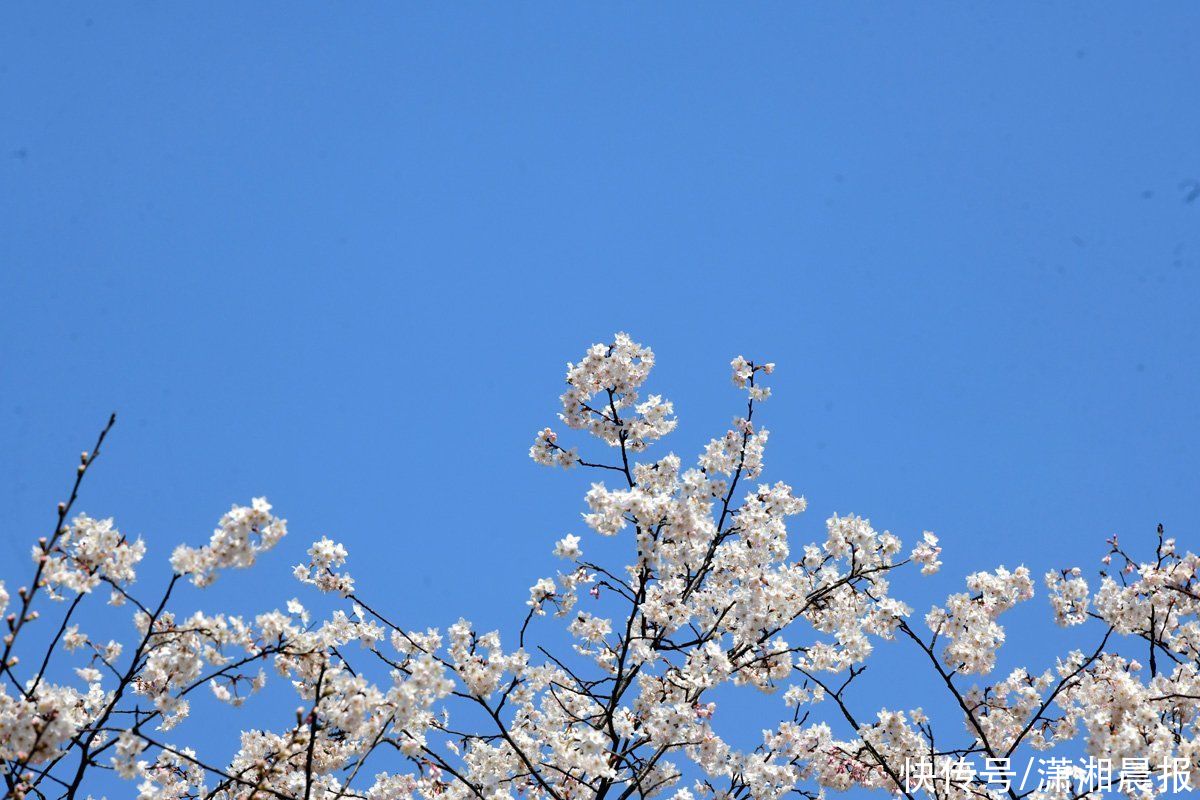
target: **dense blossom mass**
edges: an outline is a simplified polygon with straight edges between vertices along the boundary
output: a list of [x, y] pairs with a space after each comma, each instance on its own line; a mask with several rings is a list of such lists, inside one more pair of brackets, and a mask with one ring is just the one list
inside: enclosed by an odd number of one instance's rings
[[[122, 534], [115, 521], [71, 514], [78, 489], [109, 431], [81, 459], [69, 500], [59, 506], [53, 533], [33, 546], [33, 580], [0, 585], [0, 613], [7, 613], [0, 690], [0, 751], [7, 798], [75, 798], [110, 793], [147, 800], [284, 798], [290, 800], [602, 800], [776, 800], [853, 788], [913, 797], [1066, 800], [1117, 791], [1141, 799], [1200, 788], [1200, 556], [1182, 551], [1160, 528], [1150, 556], [1139, 558], [1113, 538], [1096, 582], [1072, 565], [1037, 578], [1024, 566], [977, 572], [923, 615], [892, 594], [893, 572], [932, 577], [942, 565], [939, 539], [922, 531], [911, 548], [858, 515], [831, 516], [819, 541], [796, 545], [788, 524], [807, 504], [787, 483], [762, 479], [768, 432], [756, 418], [775, 365], [735, 358], [731, 382], [745, 397], [739, 415], [690, 462], [671, 452], [645, 455], [677, 426], [671, 401], [643, 391], [654, 364], [653, 352], [621, 333], [568, 367], [559, 420], [566, 429], [594, 437], [593, 452], [548, 427], [537, 433], [529, 454], [537, 463], [594, 473], [582, 513], [583, 530], [547, 539], [558, 570], [532, 579], [520, 624], [503, 636], [462, 619], [443, 629], [409, 627], [354, 582], [344, 545], [321, 537], [292, 570], [299, 589], [323, 594], [329, 614], [313, 614], [299, 598], [254, 616], [175, 611], [170, 602], [183, 583], [210, 594], [224, 571], [256, 567], [287, 534], [287, 524], [263, 497], [225, 512], [207, 542], [176, 547], [165, 589], [151, 600], [134, 585], [147, 548]], [[1052, 654], [1035, 667], [997, 671], [1009, 610], [1032, 599], [1041, 584], [1054, 620], [1065, 628], [1094, 627], [1091, 646]], [[906, 648], [944, 693], [936, 720], [898, 694], [898, 706], [867, 711], [851, 689], [878, 648]], [[197, 702], [240, 705], [275, 679], [295, 692], [296, 710], [243, 720], [232, 758], [201, 752], [187, 722]], [[723, 724], [722, 704], [730, 691], [764, 693], [776, 715], [748, 732]], [[88, 633], [75, 610], [98, 594], [126, 620], [122, 642]], [[612, 563], [587, 554], [614, 550], [594, 537], [617, 537], [625, 559]], [[1038, 759], [1040, 780], [1017, 782], [1019, 757]], [[1099, 776], [1107, 764], [1109, 785], [1085, 781]], [[131, 782], [123, 791], [109, 788], [114, 777]]]

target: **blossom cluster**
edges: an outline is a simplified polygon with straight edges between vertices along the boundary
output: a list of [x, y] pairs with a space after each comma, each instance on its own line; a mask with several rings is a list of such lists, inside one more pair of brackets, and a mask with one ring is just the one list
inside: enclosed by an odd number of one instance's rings
[[176, 548], [171, 557], [171, 566], [178, 575], [187, 575], [197, 587], [207, 586], [217, 579], [219, 570], [229, 568], [247, 568], [253, 565], [259, 555], [275, 546], [286, 533], [286, 521], [270, 515], [271, 506], [264, 497], [254, 498], [250, 507], [235, 506], [222, 517], [208, 544], [200, 547], [181, 545]]
[[140, 538], [130, 543], [115, 526], [113, 519], [97, 520], [82, 514], [76, 517], [70, 526], [61, 531], [53, 547], [44, 550], [40, 543], [33, 548], [33, 561], [42, 565], [42, 576], [46, 584], [47, 593], [57, 597], [62, 588], [78, 594], [90, 592], [103, 581], [120, 584], [131, 583], [136, 579], [135, 567], [144, 557], [146, 546]]

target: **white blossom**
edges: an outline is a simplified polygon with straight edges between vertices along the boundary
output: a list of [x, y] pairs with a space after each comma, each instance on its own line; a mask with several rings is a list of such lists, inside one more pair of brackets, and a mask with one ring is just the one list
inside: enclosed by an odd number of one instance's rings
[[921, 574], [930, 575], [937, 573], [943, 564], [938, 558], [942, 550], [938, 545], [938, 539], [932, 532], [926, 531], [922, 535], [922, 539], [912, 551], [910, 558], [916, 563], [921, 565]]
[[557, 541], [554, 550], [554, 555], [561, 558], [573, 560], [582, 557], [582, 551], [580, 547], [581, 537], [569, 534]]

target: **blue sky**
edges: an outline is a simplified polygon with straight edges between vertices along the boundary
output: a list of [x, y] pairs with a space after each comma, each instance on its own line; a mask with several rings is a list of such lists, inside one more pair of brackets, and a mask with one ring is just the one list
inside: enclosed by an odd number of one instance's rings
[[[355, 577], [411, 623], [445, 624], [464, 614], [495, 626], [520, 614], [529, 583], [552, 570], [552, 540], [575, 531], [588, 476], [541, 471], [525, 457], [534, 431], [553, 421], [565, 362], [619, 329], [658, 351], [654, 388], [674, 399], [683, 423], [666, 447], [689, 458], [739, 410], [726, 365], [738, 353], [780, 364], [764, 419], [772, 431], [767, 478], [791, 482], [811, 503], [794, 528], [797, 543], [817, 539], [830, 512], [857, 512], [910, 541], [926, 528], [942, 536], [947, 560], [941, 582], [913, 587], [917, 608], [960, 587], [965, 572], [1025, 561], [1035, 570], [1096, 561], [1111, 533], [1150, 544], [1156, 522], [1195, 548], [1200, 392], [1200, 198], [1187, 202], [1199, 177], [1200, 12], [1188, 4], [672, 5], [146, 4], [8, 6], [0, 16], [0, 546], [4, 575], [14, 585], [32, 540], [48, 530], [78, 454], [114, 409], [120, 420], [79, 507], [147, 538], [158, 564], [177, 540], [202, 541], [228, 505], [265, 493], [291, 522], [292, 537], [254, 573], [224, 582], [221, 596], [249, 608], [301, 593], [287, 574], [309, 540], [325, 533], [349, 545]], [[1033, 661], [1051, 654], [1016, 635], [1011, 659]], [[1044, 597], [1019, 619], [1041, 631]]]

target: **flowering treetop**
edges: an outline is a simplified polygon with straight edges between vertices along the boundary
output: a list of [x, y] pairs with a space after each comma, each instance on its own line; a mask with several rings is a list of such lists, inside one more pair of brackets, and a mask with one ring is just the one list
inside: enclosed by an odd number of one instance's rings
[[[822, 540], [798, 546], [789, 540], [788, 519], [805, 511], [806, 501], [784, 482], [760, 482], [768, 433], [755, 418], [775, 365], [734, 358], [731, 381], [745, 396], [743, 411], [688, 464], [676, 454], [642, 455], [677, 426], [671, 401], [642, 391], [655, 362], [652, 350], [619, 333], [568, 366], [560, 422], [600, 441], [596, 456], [563, 443], [551, 427], [538, 432], [529, 455], [540, 464], [595, 471], [582, 518], [594, 535], [621, 538], [626, 556], [619, 564], [589, 557], [586, 538], [570, 533], [552, 544], [564, 567], [533, 582], [523, 620], [503, 637], [462, 620], [444, 630], [409, 627], [357, 585], [346, 570], [347, 548], [324, 537], [312, 544], [294, 577], [345, 605], [319, 620], [297, 599], [251, 618], [221, 613], [175, 614], [169, 603], [181, 580], [210, 592], [224, 570], [254, 567], [288, 532], [263, 497], [225, 513], [206, 544], [177, 546], [170, 559], [170, 576], [157, 600], [137, 596], [133, 584], [146, 547], [123, 536], [114, 522], [72, 513], [81, 480], [96, 461], [112, 423], [81, 461], [69, 499], [59, 506], [53, 532], [33, 545], [33, 579], [12, 593], [0, 583], [0, 606], [9, 610], [0, 671], [0, 755], [8, 798], [84, 797], [111, 771], [134, 782], [140, 800], [195, 798], [558, 800], [669, 797], [675, 800], [767, 800], [858, 787], [915, 798], [1075, 798], [1093, 795], [1072, 772], [1026, 789], [962, 767], [972, 757], [997, 766], [1024, 748], [1047, 752], [1078, 739], [1092, 758], [1177, 766], [1176, 778], [1200, 785], [1199, 558], [1160, 533], [1153, 556], [1141, 561], [1113, 540], [1095, 589], [1075, 567], [1044, 576], [1058, 624], [1095, 626], [1095, 649], [1062, 652], [1053, 667], [994, 674], [1005, 612], [1034, 595], [1036, 582], [1026, 567], [980, 572], [922, 617], [890, 591], [893, 571], [938, 572], [941, 551], [937, 537], [924, 531], [912, 548], [858, 516], [830, 517]], [[882, 645], [913, 648], [943, 686], [958, 718], [933, 721], [919, 708], [858, 709], [849, 690]], [[245, 720], [235, 756], [219, 762], [190, 745], [186, 718], [199, 696], [237, 706], [268, 682], [268, 670], [291, 684], [301, 705], [293, 713]], [[748, 750], [723, 737], [713, 691], [728, 684], [777, 696], [778, 718]], [[100, 640], [74, 621], [79, 604], [100, 593], [134, 618], [127, 640]], [[25, 629], [56, 604], [49, 647], [28, 661], [17, 654]], [[1118, 787], [1134, 798], [1170, 793], [1166, 782], [1147, 779]], [[561, 620], [571, 647], [546, 630], [552, 619]], [[74, 664], [74, 680], [60, 680], [51, 663]], [[1145, 663], [1122, 652], [1119, 641], [1146, 655]]]

